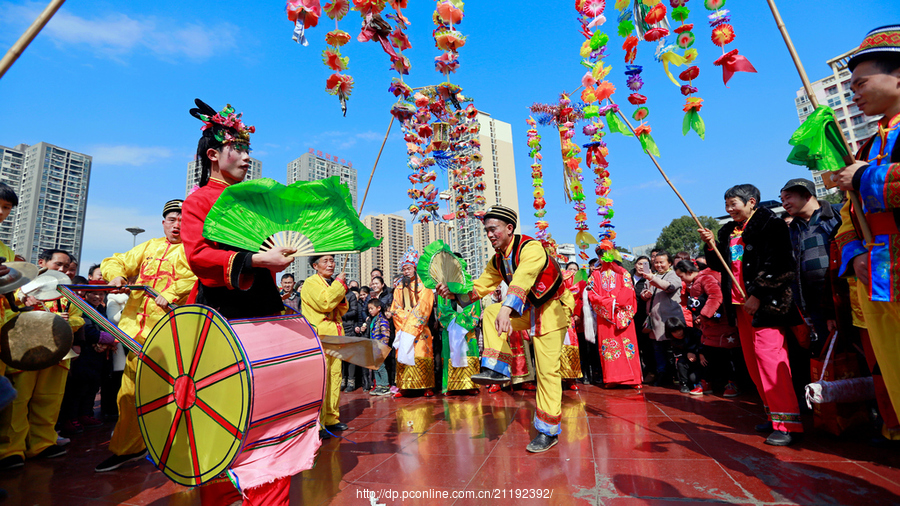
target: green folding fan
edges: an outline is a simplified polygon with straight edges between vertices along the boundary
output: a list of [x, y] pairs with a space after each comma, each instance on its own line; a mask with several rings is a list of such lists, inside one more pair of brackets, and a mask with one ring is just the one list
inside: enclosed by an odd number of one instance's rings
[[286, 186], [267, 178], [247, 181], [227, 187], [217, 200], [205, 219], [203, 235], [210, 240], [251, 251], [265, 251], [278, 246], [297, 248], [296, 256], [361, 252], [377, 246], [382, 242], [360, 220], [353, 206], [348, 189], [336, 176], [312, 182], [299, 182]]
[[465, 261], [454, 254], [448, 245], [441, 240], [437, 240], [425, 247], [420, 256], [417, 266], [417, 272], [426, 288], [433, 289], [440, 283], [445, 283], [451, 292], [458, 294], [464, 294], [470, 292], [473, 287], [471, 276], [466, 271], [467, 266]]

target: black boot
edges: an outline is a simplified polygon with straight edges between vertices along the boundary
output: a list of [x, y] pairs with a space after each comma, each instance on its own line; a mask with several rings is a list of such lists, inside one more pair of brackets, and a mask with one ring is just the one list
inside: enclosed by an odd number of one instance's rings
[[558, 436], [549, 436], [540, 432], [537, 437], [536, 437], [527, 445], [526, 450], [532, 453], [539, 453], [547, 451], [558, 443]]

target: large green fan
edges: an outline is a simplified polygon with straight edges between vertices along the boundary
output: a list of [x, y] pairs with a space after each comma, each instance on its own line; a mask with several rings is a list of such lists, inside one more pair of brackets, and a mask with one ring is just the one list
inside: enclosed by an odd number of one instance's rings
[[286, 186], [268, 178], [246, 181], [226, 188], [211, 209], [204, 223], [204, 238], [250, 251], [265, 251], [277, 246], [297, 248], [296, 256], [360, 252], [378, 246], [381, 242], [360, 220], [353, 206], [347, 187], [336, 176], [312, 182], [299, 182]]
[[467, 266], [465, 260], [456, 256], [448, 245], [441, 240], [437, 240], [425, 247], [420, 256], [417, 266], [417, 273], [427, 288], [433, 289], [440, 283], [445, 283], [451, 292], [458, 294], [464, 294], [470, 292], [473, 287], [471, 276], [466, 271]]

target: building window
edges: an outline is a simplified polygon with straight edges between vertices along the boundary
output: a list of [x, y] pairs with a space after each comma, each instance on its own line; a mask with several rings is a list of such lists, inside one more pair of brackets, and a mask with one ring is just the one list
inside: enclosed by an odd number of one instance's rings
[[851, 124], [855, 126], [855, 125], [859, 125], [863, 123], [864, 121], [864, 117], [862, 114], [854, 116], [851, 119]]
[[834, 95], [838, 93], [838, 89], [836, 85], [825, 88], [825, 92], [826, 96], [829, 96]]
[[839, 107], [842, 103], [841, 97], [839, 96], [835, 96], [830, 98], [827, 100], [827, 105], [830, 107], [834, 108]]

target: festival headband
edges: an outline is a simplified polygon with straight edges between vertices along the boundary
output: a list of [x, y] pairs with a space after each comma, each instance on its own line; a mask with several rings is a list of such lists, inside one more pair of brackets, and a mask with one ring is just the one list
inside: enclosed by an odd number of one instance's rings
[[515, 227], [517, 224], [517, 213], [512, 209], [508, 207], [500, 205], [494, 205], [484, 214], [484, 219], [497, 219], [513, 225]]
[[190, 114], [203, 122], [201, 132], [213, 127], [214, 136], [216, 140], [224, 144], [232, 143], [245, 146], [249, 149], [251, 133], [255, 133], [255, 127], [244, 125], [242, 121], [242, 113], [236, 113], [233, 107], [228, 103], [221, 111], [217, 112], [209, 105], [199, 99], [195, 99], [195, 104], [199, 107], [190, 109]]
[[847, 63], [851, 73], [859, 63], [881, 56], [894, 55], [900, 57], [900, 25], [896, 24], [880, 27], [872, 30], [868, 33], [856, 52]]
[[164, 219], [168, 213], [175, 212], [182, 213], [182, 208], [183, 200], [178, 199], [174, 199], [169, 201], [165, 203], [162, 213]]

